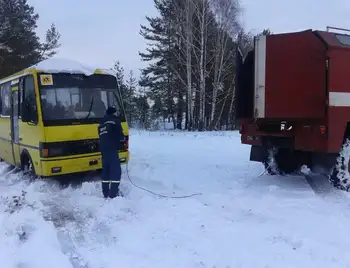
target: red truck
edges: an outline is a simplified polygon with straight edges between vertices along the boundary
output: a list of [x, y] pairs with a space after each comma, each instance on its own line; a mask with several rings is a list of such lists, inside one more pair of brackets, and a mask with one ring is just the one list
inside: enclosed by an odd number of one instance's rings
[[237, 53], [236, 72], [236, 117], [241, 123], [240, 127], [241, 143], [251, 145], [250, 160], [260, 162], [264, 164], [269, 174], [290, 174], [298, 171], [304, 165], [308, 166], [312, 171], [328, 175], [332, 184], [337, 188], [348, 191], [350, 187], [349, 164], [350, 149], [348, 143], [350, 136], [350, 35], [330, 30], [346, 32], [346, 29], [327, 27], [327, 31], [310, 30], [288, 33], [257, 36], [254, 40], [254, 49], [243, 58], [242, 53]]

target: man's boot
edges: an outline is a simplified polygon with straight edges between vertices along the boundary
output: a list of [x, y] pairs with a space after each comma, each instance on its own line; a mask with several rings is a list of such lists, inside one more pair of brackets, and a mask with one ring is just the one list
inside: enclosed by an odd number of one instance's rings
[[102, 190], [104, 198], [108, 198], [110, 193], [110, 181], [102, 181]]
[[119, 196], [119, 189], [120, 181], [111, 181], [110, 192], [109, 196], [110, 198], [114, 198], [118, 196]]

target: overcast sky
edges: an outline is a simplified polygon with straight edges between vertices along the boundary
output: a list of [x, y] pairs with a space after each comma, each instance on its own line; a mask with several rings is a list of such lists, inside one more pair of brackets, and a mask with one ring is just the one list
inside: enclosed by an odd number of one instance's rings
[[[151, 16], [157, 14], [153, 4], [153, 0], [105, 0], [101, 1], [85, 0], [27, 0], [30, 4], [34, 6], [36, 11], [40, 16], [38, 23], [39, 36], [43, 37], [46, 29], [54, 22], [62, 36], [60, 52], [58, 56], [77, 60], [106, 68], [112, 67], [115, 60], [120, 60], [126, 71], [133, 70], [137, 73], [139, 68], [143, 65], [138, 55], [138, 51], [145, 49], [146, 45], [139, 33], [140, 25], [145, 23], [145, 15]], [[259, 32], [268, 27], [274, 32], [283, 32], [303, 30], [310, 28], [323, 30], [328, 25], [350, 28], [350, 0], [295, 0], [291, 1], [283, 0], [240, 0], [243, 8], [242, 22], [247, 31]]]

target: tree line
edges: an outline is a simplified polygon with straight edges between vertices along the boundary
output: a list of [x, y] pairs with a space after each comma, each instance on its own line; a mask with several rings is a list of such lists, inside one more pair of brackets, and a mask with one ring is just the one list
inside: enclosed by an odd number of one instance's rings
[[[148, 66], [141, 70], [141, 77], [139, 83], [140, 88], [152, 105], [148, 113], [151, 122], [167, 121], [172, 123], [174, 129], [199, 130], [235, 129], [236, 125], [235, 116], [235, 79], [236, 53], [238, 45], [244, 53], [253, 47], [253, 35], [244, 31], [239, 22], [239, 17], [241, 10], [238, 0], [154, 0], [154, 5], [160, 15], [153, 17], [146, 17], [148, 25], [141, 25], [140, 33], [149, 47], [143, 52], [139, 52], [142, 61], [148, 62]], [[269, 30], [264, 30], [263, 34], [269, 34]]]
[[240, 10], [238, 0], [154, 0], [154, 4], [159, 13], [158, 17], [145, 17], [150, 25], [142, 25], [140, 33], [149, 45], [146, 52], [140, 52], [141, 60], [149, 62], [149, 66], [143, 69], [140, 86], [145, 88], [150, 97], [154, 102], [152, 109], [153, 114], [172, 122], [175, 128], [193, 130], [211, 130], [224, 127], [229, 128], [234, 127], [234, 95], [235, 61], [236, 39], [246, 37], [238, 21]]

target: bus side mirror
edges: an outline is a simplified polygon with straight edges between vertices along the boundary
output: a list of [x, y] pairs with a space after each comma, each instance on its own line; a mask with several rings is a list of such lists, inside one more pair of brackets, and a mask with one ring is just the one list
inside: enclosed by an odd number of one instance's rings
[[21, 116], [22, 122], [29, 122], [31, 121], [31, 117], [30, 108], [28, 103], [24, 101], [23, 103], [22, 101], [21, 108]]

